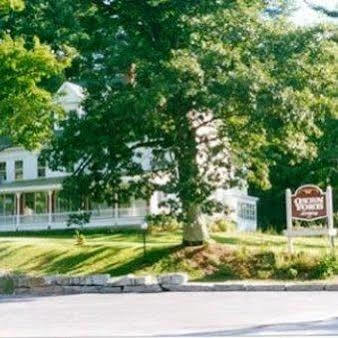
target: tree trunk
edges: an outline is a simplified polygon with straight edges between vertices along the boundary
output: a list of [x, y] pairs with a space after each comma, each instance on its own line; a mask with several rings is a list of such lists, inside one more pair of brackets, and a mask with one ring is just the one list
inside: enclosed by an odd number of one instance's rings
[[206, 199], [201, 192], [202, 190], [203, 192], [200, 174], [201, 176], [199, 165], [197, 161], [198, 153], [198, 147], [196, 137], [196, 130], [192, 125], [191, 117], [189, 115], [189, 109], [186, 114], [180, 115], [181, 119], [176, 119], [177, 134], [177, 138], [180, 142], [180, 146], [176, 149], [175, 158], [177, 159], [178, 181], [179, 198], [182, 204], [183, 228], [183, 245], [190, 246], [194, 246], [201, 245], [209, 239], [207, 226], [201, 211], [202, 202]]
[[183, 230], [183, 245], [186, 246], [197, 246], [206, 243], [209, 238], [207, 226], [205, 224], [198, 222], [196, 222], [192, 224], [188, 224], [184, 225]]
[[191, 206], [186, 212], [187, 216], [187, 220], [183, 227], [183, 245], [188, 246], [196, 246], [204, 244], [209, 238], [208, 228], [206, 223], [203, 219], [203, 217], [199, 210], [198, 206]]

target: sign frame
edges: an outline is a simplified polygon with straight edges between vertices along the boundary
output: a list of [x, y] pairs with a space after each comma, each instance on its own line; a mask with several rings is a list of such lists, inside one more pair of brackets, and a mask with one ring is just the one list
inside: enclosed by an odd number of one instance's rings
[[301, 186], [294, 192], [296, 193], [292, 194], [291, 195], [291, 203], [293, 204], [294, 199], [298, 197], [301, 198], [297, 195], [304, 190], [309, 189], [313, 189], [318, 191], [321, 197], [325, 198], [324, 199], [324, 210], [325, 214], [324, 215], [310, 218], [302, 217], [298, 217], [293, 215], [293, 208], [292, 211], [292, 219], [296, 220], [307, 221], [313, 221], [321, 219], [327, 218], [329, 213], [328, 210], [328, 204], [327, 191], [323, 192], [321, 188], [317, 186], [309, 184]]

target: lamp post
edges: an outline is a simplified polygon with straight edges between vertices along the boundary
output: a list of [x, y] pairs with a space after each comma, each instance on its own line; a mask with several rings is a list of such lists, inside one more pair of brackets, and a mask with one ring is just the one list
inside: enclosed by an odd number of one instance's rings
[[146, 234], [148, 227], [148, 226], [147, 222], [143, 222], [145, 223], [142, 223], [141, 228], [143, 231], [142, 230], [143, 238], [143, 254], [145, 260], [146, 254]]

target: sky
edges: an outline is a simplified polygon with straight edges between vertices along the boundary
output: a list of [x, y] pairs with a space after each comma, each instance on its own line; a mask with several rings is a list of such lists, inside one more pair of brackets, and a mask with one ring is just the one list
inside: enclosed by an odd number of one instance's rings
[[[330, 18], [323, 14], [310, 8], [303, 0], [295, 0], [295, 4], [297, 7], [297, 9], [291, 17], [292, 21], [298, 25], [308, 25], [325, 22], [338, 23], [338, 19]], [[338, 0], [308, 0], [313, 4], [322, 6], [330, 10], [334, 10], [334, 9], [338, 10]]]

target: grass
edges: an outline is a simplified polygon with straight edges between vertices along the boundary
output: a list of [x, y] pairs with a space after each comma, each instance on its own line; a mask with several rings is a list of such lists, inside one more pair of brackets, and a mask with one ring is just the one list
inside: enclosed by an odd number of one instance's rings
[[[177, 271], [187, 271], [192, 279], [205, 281], [214, 280], [253, 278], [309, 278], [309, 271], [322, 268], [323, 263], [325, 272], [326, 263], [321, 260], [329, 253], [326, 238], [300, 238], [295, 240], [295, 250], [300, 254], [290, 257], [286, 254], [286, 238], [282, 236], [258, 233], [245, 234], [233, 233], [217, 233], [212, 236], [216, 244], [191, 249], [180, 247], [181, 232], [153, 234], [147, 235], [147, 253], [145, 259], [143, 255], [143, 240], [142, 233], [136, 230], [113, 232], [107, 230], [85, 231], [85, 245], [79, 247], [76, 243], [73, 230], [61, 231], [14, 233], [0, 233], [0, 269], [39, 275], [54, 274], [81, 274], [108, 273], [114, 276], [122, 275], [131, 273], [140, 274], [150, 273], [154, 274]], [[257, 274], [255, 270], [260, 271], [261, 275]], [[268, 261], [263, 264], [264, 259]], [[270, 268], [274, 264], [274, 269]]]

